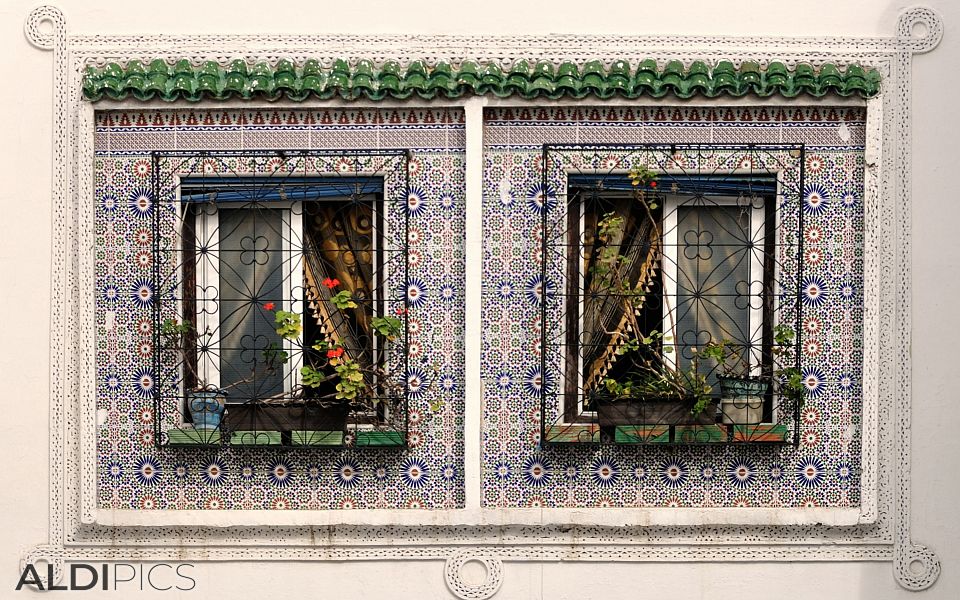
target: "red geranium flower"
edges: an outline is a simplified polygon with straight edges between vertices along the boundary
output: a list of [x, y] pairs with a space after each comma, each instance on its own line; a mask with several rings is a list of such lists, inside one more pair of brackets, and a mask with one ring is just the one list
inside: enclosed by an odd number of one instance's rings
[[657, 183], [655, 181], [651, 181], [649, 185], [651, 186], [649, 187], [655, 188], [657, 187]]
[[343, 355], [344, 351], [343, 347], [339, 347], [335, 349], [328, 350], [326, 354], [327, 358], [338, 358]]
[[340, 281], [337, 279], [332, 279], [328, 277], [321, 283], [330, 290], [340, 285]]
[[273, 311], [275, 308], [275, 303], [273, 302], [268, 302], [263, 305], [263, 308], [268, 311]]

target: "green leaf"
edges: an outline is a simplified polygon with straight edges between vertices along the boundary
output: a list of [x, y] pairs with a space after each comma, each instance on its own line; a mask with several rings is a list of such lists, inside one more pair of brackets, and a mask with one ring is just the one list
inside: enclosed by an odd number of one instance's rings
[[299, 337], [302, 330], [301, 316], [297, 313], [281, 310], [277, 310], [275, 314], [275, 331], [282, 337], [289, 340], [294, 340]]
[[397, 337], [402, 330], [402, 321], [397, 318], [389, 316], [382, 317], [375, 317], [370, 321], [375, 330], [381, 335], [389, 339], [393, 339]]
[[323, 373], [310, 366], [305, 366], [300, 369], [301, 377], [301, 384], [307, 387], [314, 388], [319, 387], [326, 379]]
[[352, 297], [352, 293], [348, 290], [343, 290], [331, 297], [331, 301], [337, 308], [342, 310], [352, 308], [357, 308], [358, 306]]
[[286, 363], [289, 359], [289, 354], [283, 350], [273, 341], [268, 347], [263, 350], [263, 357], [269, 368], [273, 368], [280, 364]]

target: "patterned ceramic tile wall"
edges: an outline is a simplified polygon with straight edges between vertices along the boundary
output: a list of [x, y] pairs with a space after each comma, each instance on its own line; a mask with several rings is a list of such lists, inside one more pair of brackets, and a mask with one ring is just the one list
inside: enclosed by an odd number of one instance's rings
[[[482, 370], [486, 382], [483, 449], [483, 503], [488, 506], [847, 506], [859, 503], [858, 482], [862, 316], [862, 216], [864, 112], [857, 109], [553, 109], [488, 111], [484, 160], [484, 288]], [[100, 459], [100, 505], [105, 508], [442, 508], [462, 506], [464, 137], [463, 112], [438, 110], [282, 111], [98, 112], [96, 148], [98, 407], [107, 412], [98, 440]], [[424, 191], [427, 203], [411, 222], [411, 249], [423, 253], [419, 269], [428, 291], [422, 319], [415, 326], [426, 360], [442, 366], [441, 411], [429, 411], [427, 397], [411, 418], [410, 451], [309, 451], [287, 452], [157, 450], [153, 445], [150, 404], [136, 392], [136, 371], [150, 364], [143, 315], [138, 314], [133, 293], [142, 277], [141, 232], [132, 204], [148, 179], [143, 160], [151, 149], [299, 148], [414, 148], [411, 185]], [[535, 226], [539, 144], [546, 142], [805, 143], [807, 192], [825, 199], [808, 220], [804, 233], [808, 252], [805, 268], [821, 279], [824, 301], [805, 320], [805, 360], [823, 374], [802, 416], [800, 448], [572, 448], [538, 449], [539, 404], [530, 380], [538, 362], [534, 307], [528, 293], [537, 271]], [[422, 467], [427, 476], [411, 478], [411, 467]], [[351, 468], [359, 477], [342, 477]]]
[[[859, 501], [860, 381], [862, 325], [863, 167], [865, 113], [860, 109], [652, 108], [491, 109], [486, 113], [484, 167], [484, 292], [482, 370], [486, 383], [483, 434], [483, 504], [496, 507], [679, 506], [855, 506]], [[799, 447], [717, 446], [666, 447], [540, 447], [538, 280], [541, 166], [541, 144], [546, 143], [803, 143], [806, 147], [804, 198], [805, 280], [813, 280], [819, 295], [807, 299], [802, 326], [804, 330], [803, 361], [805, 372], [815, 375], [801, 419]]]
[[[98, 435], [100, 507], [109, 508], [166, 509], [455, 508], [463, 505], [463, 443], [464, 135], [463, 112], [452, 110], [266, 111], [203, 111], [100, 112], [96, 120], [96, 272], [98, 407], [106, 415]], [[198, 450], [154, 447], [152, 401], [139, 376], [152, 365], [151, 309], [137, 293], [151, 275], [150, 228], [138, 198], [150, 194], [150, 149], [239, 149], [344, 149], [411, 148], [410, 186], [424, 201], [410, 216], [411, 277], [424, 283], [425, 298], [410, 319], [411, 342], [419, 349], [415, 358], [440, 369], [437, 387], [411, 400], [409, 450], [302, 450], [282, 452], [253, 449]]]

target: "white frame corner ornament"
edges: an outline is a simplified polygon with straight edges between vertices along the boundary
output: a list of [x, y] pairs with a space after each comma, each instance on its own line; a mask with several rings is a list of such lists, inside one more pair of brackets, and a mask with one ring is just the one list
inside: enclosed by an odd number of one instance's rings
[[[252, 560], [447, 559], [444, 572], [449, 589], [459, 598], [486, 599], [497, 593], [503, 578], [502, 561], [618, 560], [622, 561], [849, 560], [893, 561], [895, 581], [908, 590], [925, 590], [935, 583], [942, 567], [935, 553], [910, 539], [910, 456], [911, 364], [909, 355], [888, 361], [891, 353], [909, 342], [911, 331], [911, 56], [935, 49], [943, 34], [942, 18], [930, 8], [912, 7], [901, 12], [893, 37], [774, 38], [701, 36], [526, 36], [522, 37], [394, 36], [110, 36], [69, 34], [61, 10], [46, 4], [28, 13], [23, 31], [30, 44], [53, 53], [52, 289], [66, 290], [64, 302], [51, 303], [49, 541], [23, 553], [23, 562], [47, 561], [57, 581], [69, 560]], [[325, 60], [345, 55], [397, 59], [488, 59], [507, 65], [516, 59], [574, 60], [649, 57], [661, 60], [754, 60], [859, 62], [876, 68], [883, 76], [883, 94], [868, 101], [865, 270], [865, 300], [864, 455], [863, 504], [851, 522], [836, 518], [804, 524], [802, 535], [788, 521], [777, 525], [721, 520], [697, 513], [673, 523], [651, 518], [642, 526], [613, 514], [584, 516], [565, 512], [482, 509], [474, 480], [467, 478], [467, 508], [419, 518], [387, 511], [352, 522], [328, 515], [305, 514], [285, 523], [270, 515], [241, 515], [256, 535], [238, 533], [228, 521], [118, 523], [97, 511], [96, 498], [96, 432], [93, 354], [85, 340], [94, 339], [92, 300], [92, 258], [77, 249], [92, 247], [93, 212], [83, 209], [93, 201], [93, 107], [82, 98], [81, 79], [86, 65], [151, 56], [197, 60], [238, 56], [267, 61], [303, 53]], [[467, 157], [476, 158], [482, 134], [482, 97], [455, 101], [467, 114]], [[465, 562], [482, 561], [488, 576], [479, 586], [465, 583], [460, 574]], [[467, 420], [475, 428], [480, 416], [480, 394], [467, 390]], [[467, 470], [478, 471], [480, 436], [468, 436]], [[467, 194], [478, 205], [479, 175], [468, 162]], [[467, 264], [480, 255], [475, 233], [468, 233]], [[480, 230], [480, 210], [467, 208], [467, 230]], [[877, 465], [894, 465], [894, 473], [879, 477]], [[305, 542], [320, 527], [322, 543]], [[479, 285], [467, 281], [467, 292], [479, 293]], [[200, 43], [209, 45], [204, 54], [196, 50]], [[480, 297], [466, 299], [473, 307]]]
[[[502, 561], [495, 557], [477, 554], [474, 550], [461, 550], [453, 554], [446, 560], [444, 568], [444, 577], [448, 588], [459, 600], [486, 600], [497, 593], [503, 581], [503, 570]], [[464, 581], [462, 577], [462, 569], [467, 562], [478, 562], [482, 564], [486, 573], [485, 580], [478, 584], [474, 584]]]

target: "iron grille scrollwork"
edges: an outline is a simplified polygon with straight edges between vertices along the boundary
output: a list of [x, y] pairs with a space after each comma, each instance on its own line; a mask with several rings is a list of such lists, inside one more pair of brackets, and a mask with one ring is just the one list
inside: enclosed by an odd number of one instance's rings
[[803, 213], [818, 210], [816, 190], [804, 190], [804, 149], [803, 145], [546, 144], [542, 151], [543, 176], [536, 205], [540, 208], [540, 349], [541, 438], [544, 443], [797, 443], [800, 410], [808, 391], [800, 352], [804, 304], [817, 303], [818, 279], [804, 275]]
[[417, 303], [410, 300], [407, 256], [409, 152], [405, 150], [329, 151], [301, 150], [256, 150], [243, 152], [159, 151], [152, 153], [152, 203], [145, 194], [142, 211], [152, 211], [152, 227], [137, 234], [142, 245], [137, 260], [152, 261], [152, 280], [142, 282], [143, 302], [152, 304], [153, 373], [142, 373], [155, 404], [155, 440], [158, 445], [187, 446], [320, 447], [405, 446], [409, 393], [428, 384], [420, 370], [409, 368], [407, 321]]

